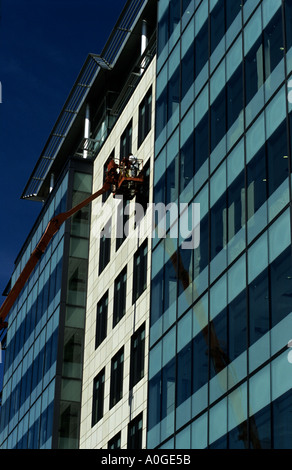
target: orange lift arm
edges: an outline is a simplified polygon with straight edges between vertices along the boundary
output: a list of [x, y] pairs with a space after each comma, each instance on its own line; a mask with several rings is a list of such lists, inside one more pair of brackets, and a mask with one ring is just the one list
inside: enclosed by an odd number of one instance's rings
[[17, 280], [5, 300], [0, 308], [0, 329], [7, 327], [7, 323], [5, 320], [32, 272], [45, 251], [51, 240], [58, 231], [63, 223], [77, 212], [86, 206], [98, 197], [110, 189], [112, 183], [106, 181], [102, 188], [71, 209], [52, 218], [48, 224], [45, 231]]
[[110, 158], [107, 164], [107, 169], [104, 184], [102, 188], [71, 209], [52, 218], [38, 244], [32, 253], [28, 261], [14, 285], [0, 308], [0, 330], [7, 327], [6, 318], [33, 270], [42, 256], [51, 240], [60, 228], [63, 223], [77, 212], [107, 191], [111, 189], [114, 195], [119, 194], [124, 194], [127, 199], [131, 199], [136, 193], [139, 187], [143, 182], [143, 160], [137, 160], [138, 164], [138, 169], [133, 176], [125, 172], [124, 163]]

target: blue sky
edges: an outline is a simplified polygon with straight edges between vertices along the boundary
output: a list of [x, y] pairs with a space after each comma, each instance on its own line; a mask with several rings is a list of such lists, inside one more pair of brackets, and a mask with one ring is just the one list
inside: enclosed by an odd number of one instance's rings
[[[4, 301], [2, 294], [11, 276], [15, 260], [41, 208], [40, 203], [20, 199], [21, 194], [62, 108], [88, 54], [101, 52], [125, 4], [125, 0], [112, 0], [108, 1], [96, 0], [0, 0], [0, 79], [2, 91], [2, 103], [0, 103], [0, 244], [0, 303]], [[2, 380], [3, 368], [0, 363], [0, 390]]]
[[41, 207], [39, 203], [19, 199], [22, 192], [67, 97], [88, 54], [101, 52], [125, 3], [125, 0], [104, 1], [100, 0], [1, 0], [0, 37], [0, 79], [2, 86], [2, 102], [0, 106], [0, 204], [1, 219], [0, 226], [0, 296], [6, 286], [12, 272], [15, 259]]

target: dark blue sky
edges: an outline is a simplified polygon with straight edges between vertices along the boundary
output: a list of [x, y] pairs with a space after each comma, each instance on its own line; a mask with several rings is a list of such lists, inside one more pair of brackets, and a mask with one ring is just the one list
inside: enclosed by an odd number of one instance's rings
[[[88, 54], [101, 52], [125, 4], [125, 0], [0, 0], [0, 80], [2, 87], [2, 103], [0, 103], [0, 244], [0, 303], [4, 301], [2, 294], [11, 276], [15, 260], [41, 208], [41, 204], [20, 199], [21, 194], [63, 106]], [[0, 390], [3, 377], [3, 367], [0, 363]]]
[[0, 235], [0, 296], [1, 304], [4, 299], [1, 295], [12, 273], [15, 259], [41, 207], [40, 203], [21, 200], [20, 197], [28, 179], [83, 64], [88, 54], [101, 52], [123, 8], [125, 0], [1, 0], [0, 39], [0, 79], [2, 86], [2, 102], [0, 106], [0, 197], [1, 228]]

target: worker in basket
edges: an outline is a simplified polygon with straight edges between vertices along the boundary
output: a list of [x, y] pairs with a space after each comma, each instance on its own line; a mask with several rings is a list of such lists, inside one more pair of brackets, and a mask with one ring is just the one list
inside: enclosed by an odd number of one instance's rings
[[135, 157], [132, 153], [129, 155], [130, 169], [130, 176], [135, 177], [137, 176], [139, 168], [139, 164], [136, 155]]

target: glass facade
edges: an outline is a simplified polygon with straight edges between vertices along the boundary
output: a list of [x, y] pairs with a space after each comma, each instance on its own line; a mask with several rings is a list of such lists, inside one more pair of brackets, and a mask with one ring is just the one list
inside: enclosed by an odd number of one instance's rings
[[[149, 398], [147, 448], [292, 448], [291, 425], [288, 416], [292, 410], [291, 365], [287, 358], [287, 345], [290, 338], [292, 316], [291, 209], [291, 165], [292, 103], [289, 97], [289, 80], [292, 76], [292, 0], [199, 0], [190, 2], [183, 0], [158, 0], [158, 28], [154, 189], [154, 203], [200, 203], [200, 245], [194, 249], [182, 249], [183, 238], [153, 238], [152, 250], [151, 311], [149, 375]], [[175, 223], [179, 229], [184, 223], [179, 218]]]
[[[41, 449], [61, 447], [77, 447], [80, 407], [80, 400], [83, 348], [83, 336], [85, 312], [89, 226], [89, 209], [85, 208], [74, 216], [68, 223], [63, 224], [48, 246], [40, 261], [35, 268], [8, 317], [7, 344], [3, 385], [2, 404], [0, 412], [0, 445], [2, 449]], [[75, 205], [91, 193], [91, 175], [75, 170], [74, 165], [69, 165], [47, 201], [15, 264], [15, 268], [11, 281], [14, 284], [52, 217]], [[73, 428], [75, 435], [71, 436]]]
[[[0, 438], [1, 448], [29, 448], [50, 448], [52, 443], [53, 418], [58, 339], [58, 330], [60, 315], [63, 252], [64, 248], [64, 225], [49, 245], [41, 260], [30, 277], [9, 315], [9, 326], [7, 334], [7, 344], [1, 413]], [[66, 209], [67, 197], [68, 173], [51, 199], [45, 212], [40, 217], [26, 247], [18, 258], [12, 278], [13, 285], [43, 233], [50, 219], [56, 214]]]

